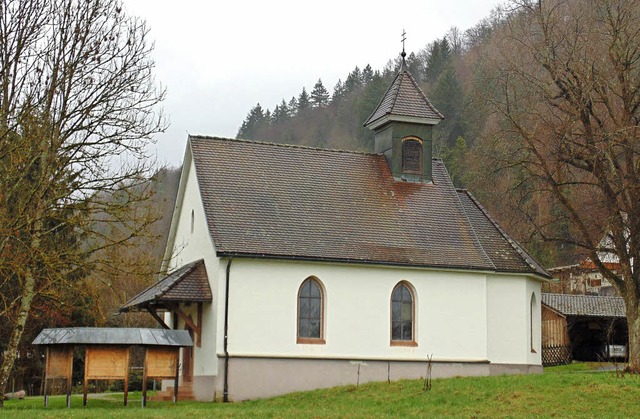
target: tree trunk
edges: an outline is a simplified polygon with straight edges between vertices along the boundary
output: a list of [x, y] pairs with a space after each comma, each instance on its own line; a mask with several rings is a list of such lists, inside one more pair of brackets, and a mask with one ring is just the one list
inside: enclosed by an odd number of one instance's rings
[[3, 407], [3, 399], [8, 383], [10, 374], [13, 368], [19, 344], [20, 343], [31, 308], [31, 304], [35, 294], [35, 279], [32, 271], [29, 268], [23, 286], [18, 317], [12, 328], [11, 336], [9, 342], [0, 371], [0, 408]]
[[[625, 302], [627, 305], [626, 314], [627, 312], [628, 338], [628, 354], [629, 364], [628, 368], [630, 372], [636, 373], [640, 373], [640, 313], [637, 304], [631, 304], [632, 302], [629, 298], [625, 298]], [[632, 299], [633, 302], [637, 303], [637, 299]]]

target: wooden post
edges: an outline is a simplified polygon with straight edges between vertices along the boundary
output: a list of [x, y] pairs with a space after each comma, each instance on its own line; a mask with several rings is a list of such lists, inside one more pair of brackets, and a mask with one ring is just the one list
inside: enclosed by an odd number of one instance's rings
[[174, 383], [174, 399], [173, 397], [174, 404], [177, 403], [178, 395], [179, 374], [179, 370], [180, 366], [179, 367], [179, 362], [176, 361], [175, 366], [176, 364]]
[[199, 302], [197, 308], [197, 328], [196, 345], [197, 347], [201, 347], [202, 324], [203, 310], [203, 303]]
[[73, 375], [72, 377], [73, 371], [73, 347], [68, 347], [68, 365], [67, 378], [68, 376], [67, 383], [67, 397], [66, 395], [67, 408], [71, 408], [71, 396], [73, 380]]
[[85, 369], [84, 376], [83, 397], [83, 406], [86, 406], [87, 404], [88, 381], [89, 363], [89, 347], [85, 347]]
[[44, 398], [44, 407], [48, 407], [48, 381], [49, 361], [50, 363], [49, 356], [49, 348], [47, 345], [46, 350], [45, 367]]
[[125, 365], [124, 386], [124, 406], [127, 406], [128, 400], [128, 392], [129, 370], [129, 364], [130, 348], [127, 348], [125, 359]]
[[148, 364], [149, 354], [149, 350], [148, 346], [145, 350], [145, 354], [143, 368], [142, 389], [142, 407], [146, 407], [147, 395], [147, 378]]

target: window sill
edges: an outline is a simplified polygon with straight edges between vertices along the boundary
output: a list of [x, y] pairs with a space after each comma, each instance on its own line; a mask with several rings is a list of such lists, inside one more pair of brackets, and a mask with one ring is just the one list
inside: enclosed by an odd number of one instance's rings
[[296, 344], [316, 344], [321, 345], [326, 344], [326, 341], [322, 338], [297, 338]]
[[413, 341], [396, 341], [392, 340], [390, 343], [390, 346], [399, 346], [412, 347], [416, 347], [418, 346], [417, 342]]

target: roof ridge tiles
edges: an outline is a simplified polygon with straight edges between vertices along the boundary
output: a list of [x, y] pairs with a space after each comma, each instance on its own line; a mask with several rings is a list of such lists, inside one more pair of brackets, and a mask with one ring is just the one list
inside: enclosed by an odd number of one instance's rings
[[377, 153], [340, 149], [325, 148], [302, 145], [294, 144], [270, 142], [257, 140], [238, 139], [201, 135], [189, 135], [190, 139], [214, 140], [223, 141], [230, 141], [240, 143], [256, 144], [260, 145], [275, 146], [287, 148], [301, 149], [319, 151], [365, 155], [380, 155]]

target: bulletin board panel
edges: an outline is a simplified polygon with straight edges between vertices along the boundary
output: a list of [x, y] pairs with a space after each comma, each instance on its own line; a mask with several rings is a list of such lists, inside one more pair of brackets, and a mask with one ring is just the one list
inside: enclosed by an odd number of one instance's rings
[[85, 361], [85, 379], [126, 379], [128, 376], [129, 362], [129, 347], [117, 346], [90, 346], [86, 348]]
[[61, 346], [48, 346], [46, 350], [45, 372], [44, 389], [44, 406], [48, 407], [50, 387], [55, 380], [63, 380], [66, 388], [66, 403], [67, 407], [71, 407], [71, 396], [73, 361], [73, 347], [63, 345]]
[[52, 347], [47, 348], [46, 369], [46, 379], [71, 379], [72, 375], [73, 357], [73, 348], [64, 346], [58, 347], [50, 346]]
[[108, 346], [102, 345], [100, 346], [87, 346], [85, 353], [85, 368], [83, 400], [83, 406], [86, 406], [87, 400], [88, 384], [89, 380], [105, 380], [118, 379], [124, 380], [124, 404], [126, 407], [128, 398], [129, 360], [130, 346]]
[[145, 372], [148, 377], [161, 378], [173, 378], [175, 375], [179, 357], [179, 347], [148, 347], [146, 351], [145, 366]]

